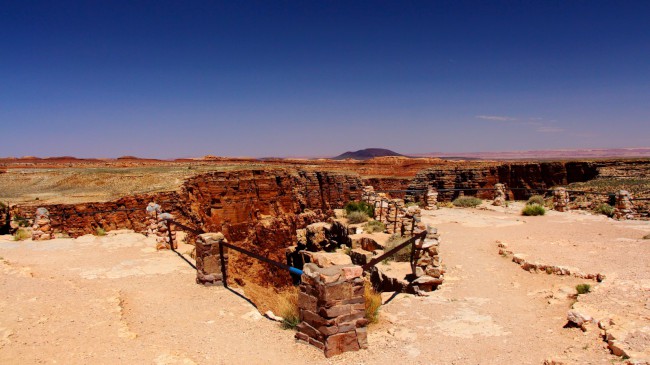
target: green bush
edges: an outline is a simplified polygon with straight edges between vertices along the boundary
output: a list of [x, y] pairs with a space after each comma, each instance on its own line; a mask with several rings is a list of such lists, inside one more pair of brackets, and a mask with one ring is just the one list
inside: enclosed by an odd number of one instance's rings
[[14, 233], [14, 241], [22, 241], [27, 239], [31, 237], [30, 233], [27, 230], [20, 228]]
[[475, 207], [481, 204], [482, 200], [480, 198], [472, 197], [462, 196], [457, 198], [452, 202], [454, 206], [461, 207]]
[[357, 211], [354, 211], [347, 214], [348, 222], [352, 224], [363, 223], [368, 221], [369, 219], [368, 215], [366, 213]]
[[576, 290], [578, 294], [585, 294], [590, 292], [591, 288], [590, 284], [580, 284], [576, 285]]
[[544, 206], [545, 204], [545, 200], [543, 196], [539, 195], [534, 195], [530, 197], [527, 202], [526, 205], [539, 204], [537, 205]]
[[383, 223], [379, 221], [373, 220], [371, 220], [366, 226], [365, 230], [369, 233], [379, 232], [383, 232], [385, 231], [385, 227]]
[[370, 217], [374, 217], [374, 207], [371, 205], [365, 202], [350, 202], [345, 205], [345, 210], [348, 215], [353, 212], [362, 212], [366, 214], [366, 215]]
[[594, 210], [596, 213], [605, 215], [609, 217], [613, 217], [614, 215], [614, 207], [606, 203], [603, 203], [596, 207]]
[[95, 231], [95, 235], [98, 236], [104, 236], [106, 235], [106, 231], [102, 228], [101, 227], [97, 227]]
[[547, 212], [546, 211], [544, 207], [538, 204], [530, 204], [532, 205], [527, 205], [523, 208], [522, 213], [522, 215], [527, 216], [538, 216], [543, 215]]

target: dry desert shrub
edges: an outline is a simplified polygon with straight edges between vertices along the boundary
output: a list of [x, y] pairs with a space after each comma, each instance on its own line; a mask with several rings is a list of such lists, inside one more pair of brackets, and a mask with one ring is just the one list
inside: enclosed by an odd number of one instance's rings
[[369, 281], [365, 281], [364, 284], [365, 313], [365, 318], [371, 323], [375, 323], [378, 321], [379, 309], [382, 304], [382, 299], [380, 293], [376, 292]]
[[352, 211], [354, 212], [348, 213], [347, 218], [349, 223], [354, 224], [367, 222], [369, 219], [368, 215], [366, 213], [358, 211]]
[[373, 220], [372, 220], [366, 225], [365, 229], [367, 233], [382, 232], [386, 229], [383, 223], [379, 221]]
[[436, 204], [438, 208], [453, 208], [454, 206], [455, 205], [451, 202], [446, 201], [444, 202], [439, 202]]
[[369, 204], [365, 202], [354, 202], [354, 201], [346, 204], [345, 208], [344, 208], [346, 212], [348, 215], [353, 212], [362, 212], [366, 214], [368, 216], [374, 216], [374, 206]]
[[614, 215], [614, 207], [606, 203], [602, 203], [604, 204], [601, 204], [593, 210], [597, 213], [605, 215], [609, 217], [613, 217]]
[[541, 205], [534, 203], [536, 204], [527, 205], [523, 208], [522, 213], [522, 215], [527, 216], [537, 216], [544, 215], [546, 212], [545, 208]]
[[650, 239], [650, 234], [648, 234], [644, 236], [643, 239]]
[[589, 284], [579, 284], [577, 285], [576, 286], [576, 290], [578, 294], [586, 294], [590, 292], [591, 290], [591, 285]]
[[454, 206], [459, 207], [475, 207], [481, 204], [482, 200], [478, 198], [474, 197], [463, 196], [455, 199], [452, 203]]
[[22, 228], [21, 228], [17, 230], [14, 235], [14, 241], [22, 241], [27, 239], [31, 237], [31, 234], [26, 230]]
[[537, 205], [544, 206], [545, 204], [545, 200], [543, 196], [541, 195], [534, 195], [530, 197], [527, 202], [526, 205], [539, 204]]

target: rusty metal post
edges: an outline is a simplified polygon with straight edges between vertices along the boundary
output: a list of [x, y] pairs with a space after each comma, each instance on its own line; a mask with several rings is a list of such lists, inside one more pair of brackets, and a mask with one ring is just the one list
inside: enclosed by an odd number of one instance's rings
[[410, 261], [411, 268], [413, 276], [414, 278], [416, 274], [415, 252], [416, 248], [416, 240], [413, 240], [413, 242], [411, 246]]
[[175, 251], [174, 246], [174, 242], [171, 229], [171, 223], [169, 219], [166, 220], [166, 221], [168, 232], [170, 248], [173, 251]]
[[220, 240], [219, 245], [219, 251], [221, 267], [222, 275], [222, 280], [223, 286], [227, 288], [228, 287], [227, 280], [227, 274], [226, 261], [224, 255], [223, 243]]
[[397, 204], [394, 204], [395, 210], [394, 224], [394, 228], [393, 230], [394, 234], [396, 233], [397, 217]]
[[380, 201], [380, 207], [379, 216], [379, 220], [381, 223], [383, 208], [383, 198], [381, 198]]

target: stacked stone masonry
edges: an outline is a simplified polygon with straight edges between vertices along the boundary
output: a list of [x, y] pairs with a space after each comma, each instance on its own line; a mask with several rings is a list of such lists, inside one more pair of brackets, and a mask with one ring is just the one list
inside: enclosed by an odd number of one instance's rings
[[438, 193], [436, 189], [432, 187], [428, 187], [426, 195], [426, 209], [429, 210], [433, 210], [437, 209], [438, 197]]
[[385, 193], [375, 193], [373, 186], [365, 186], [363, 190], [362, 199], [374, 207], [374, 219], [383, 223], [386, 228], [386, 232], [390, 234], [405, 235], [419, 232], [417, 226], [420, 221], [421, 211], [418, 206], [412, 205], [407, 207], [403, 199], [389, 199]]
[[494, 207], [495, 206], [505, 206], [506, 202], [506, 189], [504, 184], [498, 183], [494, 186], [495, 190], [495, 194], [493, 202]]
[[163, 213], [160, 205], [154, 202], [150, 202], [147, 206], [146, 210], [147, 214], [147, 235], [156, 237], [156, 249], [177, 249], [176, 234], [174, 231], [169, 232], [169, 226], [168, 221], [172, 219], [172, 215], [168, 213]]
[[444, 270], [439, 253], [439, 236], [436, 228], [428, 226], [426, 228], [427, 233], [426, 238], [417, 244], [419, 254], [416, 263], [416, 278], [410, 285], [416, 287], [414, 291], [430, 291], [434, 290], [443, 283], [445, 270]]
[[617, 219], [631, 219], [638, 218], [638, 215], [631, 200], [632, 198], [631, 194], [625, 190], [619, 190], [616, 195], [616, 201], [615, 212], [614, 214]]
[[[220, 252], [220, 244], [227, 241], [222, 233], [205, 233], [197, 236], [196, 243], [196, 265], [197, 273], [196, 282], [207, 286], [223, 284], [224, 279], [223, 277], [222, 258]], [[223, 261], [227, 266], [228, 256], [228, 252], [227, 247], [223, 247]]]
[[570, 201], [568, 192], [567, 192], [566, 188], [562, 187], [557, 187], [553, 189], [553, 202], [554, 210], [561, 212], [569, 211], [569, 201]]
[[36, 210], [36, 212], [34, 215], [34, 222], [32, 228], [32, 240], [45, 240], [54, 239], [52, 229], [51, 222], [48, 210], [45, 208], [41, 207]]
[[315, 264], [311, 263], [304, 266], [298, 301], [301, 322], [297, 328], [296, 339], [314, 346], [324, 351], [325, 356], [329, 357], [349, 351], [356, 351], [367, 348], [367, 327], [368, 321], [365, 317], [364, 284], [361, 267], [351, 265], [320, 268]]

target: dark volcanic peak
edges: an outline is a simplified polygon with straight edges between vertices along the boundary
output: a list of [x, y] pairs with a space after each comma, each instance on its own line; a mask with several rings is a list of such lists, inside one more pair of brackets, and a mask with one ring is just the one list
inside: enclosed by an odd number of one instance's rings
[[342, 154], [331, 159], [338, 160], [348, 159], [365, 160], [370, 159], [375, 157], [398, 156], [407, 157], [403, 155], [387, 149], [375, 148], [368, 148], [353, 152], [349, 151]]

